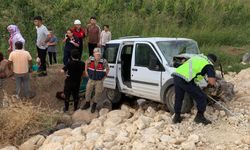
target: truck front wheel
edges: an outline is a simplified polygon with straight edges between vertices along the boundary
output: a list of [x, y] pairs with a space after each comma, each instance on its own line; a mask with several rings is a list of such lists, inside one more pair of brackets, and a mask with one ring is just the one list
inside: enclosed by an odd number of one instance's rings
[[120, 91], [116, 88], [117, 89], [113, 89], [105, 88], [105, 94], [107, 98], [108, 99], [113, 103], [111, 104], [115, 104], [120, 102], [121, 100], [121, 96], [122, 98]]
[[[172, 113], [174, 113], [175, 96], [175, 90], [174, 86], [171, 86], [165, 93], [164, 102], [168, 110]], [[192, 99], [186, 92], [183, 100], [183, 101], [181, 113], [189, 113], [191, 110], [194, 104], [193, 105], [193, 101]]]

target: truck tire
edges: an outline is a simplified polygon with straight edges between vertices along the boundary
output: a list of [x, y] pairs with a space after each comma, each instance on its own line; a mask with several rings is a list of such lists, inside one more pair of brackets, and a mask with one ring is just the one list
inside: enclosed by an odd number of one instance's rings
[[119, 103], [121, 101], [122, 95], [118, 89], [116, 88], [117, 89], [113, 89], [105, 88], [104, 92], [105, 90], [105, 96], [106, 96], [108, 100], [111, 100], [109, 101], [113, 104]]
[[[174, 113], [174, 109], [175, 97], [175, 90], [174, 86], [171, 86], [165, 93], [165, 102], [164, 102], [167, 108], [170, 112], [170, 113]], [[183, 101], [181, 113], [189, 113], [191, 110], [194, 104], [193, 105], [193, 101], [191, 97], [186, 93], [184, 97], [184, 100]]]

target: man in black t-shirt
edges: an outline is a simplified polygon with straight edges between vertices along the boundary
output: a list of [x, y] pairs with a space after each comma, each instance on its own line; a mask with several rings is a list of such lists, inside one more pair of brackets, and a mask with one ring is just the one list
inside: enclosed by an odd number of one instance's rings
[[85, 63], [79, 60], [79, 52], [77, 49], [73, 49], [71, 53], [71, 60], [67, 64], [61, 71], [66, 73], [65, 85], [64, 88], [65, 99], [65, 103], [64, 112], [67, 112], [69, 108], [69, 100], [71, 95], [73, 96], [74, 102], [74, 110], [75, 112], [78, 108], [79, 98], [79, 89], [81, 81], [81, 78], [85, 69]]

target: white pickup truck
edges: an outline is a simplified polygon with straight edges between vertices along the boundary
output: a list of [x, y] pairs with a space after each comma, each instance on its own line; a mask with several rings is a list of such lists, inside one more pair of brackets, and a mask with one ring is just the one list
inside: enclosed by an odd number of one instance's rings
[[[179, 61], [173, 62], [174, 57], [181, 54], [186, 56], [200, 53], [197, 42], [191, 39], [183, 38], [160, 38], [156, 37], [148, 38], [122, 38], [108, 42], [103, 56], [108, 62], [110, 67], [110, 71], [107, 77], [104, 81], [104, 85], [107, 98], [113, 103], [119, 102], [123, 96], [130, 96], [142, 98], [162, 103], [166, 105], [166, 109], [172, 112], [174, 111], [174, 97], [175, 95], [173, 83], [172, 73], [175, 69], [175, 64], [182, 59], [176, 59]], [[193, 101], [187, 94], [183, 103], [182, 113], [189, 112], [193, 106]]]

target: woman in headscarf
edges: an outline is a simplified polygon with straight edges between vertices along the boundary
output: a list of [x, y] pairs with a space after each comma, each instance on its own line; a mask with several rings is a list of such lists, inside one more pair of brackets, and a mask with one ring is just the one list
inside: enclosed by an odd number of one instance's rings
[[14, 25], [9, 25], [7, 28], [8, 32], [10, 33], [9, 44], [8, 52], [14, 51], [15, 49], [15, 43], [18, 41], [22, 42], [24, 46], [25, 42], [25, 40], [21, 34], [19, 29], [18, 26]]

